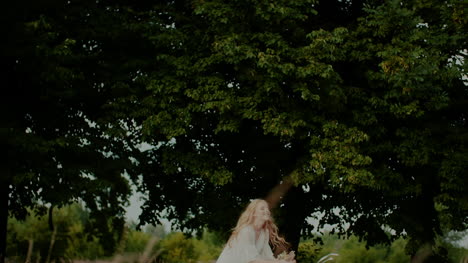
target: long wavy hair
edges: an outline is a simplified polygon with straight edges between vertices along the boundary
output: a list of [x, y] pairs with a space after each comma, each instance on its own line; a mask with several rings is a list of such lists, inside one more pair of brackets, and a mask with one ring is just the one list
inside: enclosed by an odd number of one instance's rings
[[[227, 243], [229, 246], [232, 241], [236, 238], [240, 231], [245, 227], [249, 225], [253, 225], [255, 218], [254, 214], [258, 206], [263, 203], [268, 204], [265, 200], [261, 199], [253, 199], [250, 203], [246, 208], [239, 218], [237, 224], [232, 233]], [[272, 246], [272, 251], [279, 250], [281, 251], [290, 249], [290, 244], [282, 237], [278, 233], [278, 228], [274, 222], [272, 217], [270, 215], [270, 219], [265, 222], [264, 227], [266, 229], [269, 231], [269, 241]]]

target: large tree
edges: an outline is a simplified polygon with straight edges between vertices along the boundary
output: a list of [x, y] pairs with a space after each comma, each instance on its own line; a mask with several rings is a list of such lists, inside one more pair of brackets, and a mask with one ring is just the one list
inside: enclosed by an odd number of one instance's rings
[[129, 155], [134, 149], [133, 143], [128, 143], [126, 134], [132, 123], [124, 116], [115, 115], [110, 105], [116, 101], [131, 83], [137, 72], [152, 49], [148, 41], [140, 37], [142, 27], [132, 26], [137, 17], [131, 12], [138, 12], [115, 1], [111, 4], [94, 1], [10, 1], [2, 7], [0, 25], [3, 39], [0, 45], [2, 72], [1, 70], [3, 92], [1, 103], [2, 113], [0, 137], [4, 157], [1, 170], [0, 257], [3, 263], [5, 255], [5, 240], [8, 215], [24, 219], [28, 208], [35, 208], [45, 214], [45, 207], [49, 207], [50, 215], [53, 208], [74, 201], [84, 201], [93, 219], [90, 231], [100, 235], [107, 252], [112, 253], [116, 240], [115, 234], [122, 231], [124, 210], [130, 191], [128, 179], [123, 176], [124, 171], [132, 164]]
[[[142, 140], [154, 146], [137, 157], [139, 164], [134, 174], [141, 173], [141, 190], [148, 193], [141, 220], [152, 223], [165, 215], [187, 230], [199, 229], [204, 226], [226, 231], [233, 226], [240, 210], [250, 198], [267, 196], [271, 189], [290, 177], [295, 185], [282, 199], [278, 213], [284, 234], [296, 247], [300, 236], [310, 236], [312, 229], [306, 218], [317, 212], [323, 213], [319, 224], [336, 224], [335, 231], [344, 234], [355, 234], [373, 244], [388, 241], [402, 235], [410, 237], [408, 252], [414, 255], [423, 244], [431, 244], [443, 228], [457, 230], [467, 228], [468, 202], [462, 186], [466, 184], [467, 140], [466, 104], [468, 96], [465, 71], [466, 19], [459, 1], [353, 1], [168, 1], [154, 7], [154, 19], [145, 35], [152, 41], [157, 53], [153, 60], [155, 71], [141, 73], [141, 80], [147, 83], [139, 98], [132, 96], [120, 101], [125, 109], [135, 109], [130, 114], [141, 126], [136, 125]], [[387, 227], [394, 230], [390, 235], [384, 231]]]

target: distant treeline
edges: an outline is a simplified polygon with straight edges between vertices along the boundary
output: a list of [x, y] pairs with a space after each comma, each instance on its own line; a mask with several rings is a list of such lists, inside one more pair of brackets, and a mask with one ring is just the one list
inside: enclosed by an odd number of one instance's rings
[[[8, 262], [14, 263], [31, 262], [39, 263], [82, 261], [125, 262], [152, 263], [171, 263], [214, 262], [219, 254], [225, 242], [216, 232], [205, 230], [198, 238], [185, 235], [180, 232], [166, 232], [163, 226], [146, 226], [138, 231], [136, 222], [127, 223], [122, 230], [115, 230], [113, 236], [102, 236], [94, 232], [87, 210], [77, 203], [54, 210], [51, 223], [47, 216], [40, 217], [35, 215], [34, 211], [30, 211], [30, 215], [23, 222], [12, 218], [9, 220], [8, 245]], [[383, 262], [392, 263], [409, 262], [409, 257], [405, 252], [406, 241], [401, 238], [388, 245], [381, 245], [368, 248], [354, 236], [348, 239], [341, 239], [335, 235], [324, 235], [322, 239], [323, 245], [310, 239], [302, 240], [297, 251], [297, 261], [303, 263], [316, 262], [321, 258], [331, 253], [336, 253], [331, 262]], [[468, 255], [468, 249], [458, 247], [452, 244], [462, 236], [452, 235], [450, 239], [439, 240], [442, 246], [449, 249], [440, 253], [447, 254], [451, 262], [458, 262]], [[110, 242], [117, 242], [117, 246], [105, 246]], [[115, 247], [112, 251], [106, 250], [110, 247]], [[109, 228], [113, 224], [109, 218]]]

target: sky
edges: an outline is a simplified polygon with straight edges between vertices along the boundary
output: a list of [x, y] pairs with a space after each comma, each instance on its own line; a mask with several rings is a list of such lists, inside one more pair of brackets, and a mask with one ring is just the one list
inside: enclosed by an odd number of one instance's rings
[[[138, 218], [142, 211], [141, 206], [143, 205], [143, 201], [140, 199], [145, 196], [143, 194], [139, 192], [133, 191], [133, 195], [130, 198], [130, 204], [126, 209], [126, 218], [127, 222], [131, 221], [136, 222], [138, 222]], [[167, 233], [171, 232], [171, 223], [167, 220], [162, 219], [162, 224], [166, 232]]]

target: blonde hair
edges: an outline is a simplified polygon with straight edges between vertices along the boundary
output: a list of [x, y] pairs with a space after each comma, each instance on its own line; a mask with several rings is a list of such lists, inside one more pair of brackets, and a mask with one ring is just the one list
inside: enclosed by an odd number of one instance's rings
[[[249, 225], [253, 225], [255, 218], [254, 214], [258, 206], [262, 203], [269, 204], [265, 200], [261, 199], [253, 199], [250, 203], [246, 208], [239, 218], [237, 224], [232, 233], [227, 243], [229, 245], [237, 236], [241, 230], [245, 227]], [[271, 216], [270, 219], [266, 221], [264, 226], [269, 232], [269, 241], [272, 246], [272, 250], [275, 251], [276, 249], [283, 250], [287, 250], [290, 246], [288, 242], [278, 234], [278, 228], [274, 222]]]

